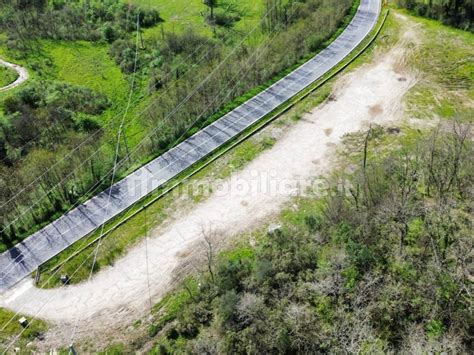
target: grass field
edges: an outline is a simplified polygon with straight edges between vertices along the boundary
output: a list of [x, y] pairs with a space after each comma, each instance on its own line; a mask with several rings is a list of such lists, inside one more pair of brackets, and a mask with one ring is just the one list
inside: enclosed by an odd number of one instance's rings
[[[160, 15], [164, 22], [152, 28], [145, 30], [144, 36], [147, 40], [160, 41], [163, 32], [170, 33], [178, 33], [188, 30], [195, 31], [203, 35], [212, 36], [213, 31], [211, 27], [206, 21], [204, 16], [208, 10], [202, 0], [177, 0], [173, 1], [157, 0], [132, 0], [132, 3], [142, 7], [155, 8], [160, 12]], [[259, 23], [261, 16], [264, 12], [264, 1], [242, 0], [221, 0], [217, 11], [226, 11], [234, 8], [241, 18], [235, 25], [232, 31], [248, 31]]]
[[[419, 40], [422, 44], [418, 48], [417, 55], [410, 59], [410, 63], [420, 72], [421, 79], [407, 97], [408, 110], [415, 118], [437, 118], [448, 119], [456, 117], [472, 120], [472, 108], [474, 104], [474, 34], [466, 31], [459, 30], [445, 26], [436, 21], [410, 16], [412, 20], [416, 21], [423, 35]], [[400, 13], [409, 16], [405, 11]]]
[[54, 68], [54, 76], [57, 80], [76, 85], [87, 87], [95, 91], [103, 93], [112, 101], [118, 105], [123, 104], [127, 96], [128, 90], [128, 84], [119, 68], [115, 64], [109, 55], [107, 46], [83, 41], [73, 42], [61, 42], [45, 41], [44, 49], [47, 57], [51, 58]]

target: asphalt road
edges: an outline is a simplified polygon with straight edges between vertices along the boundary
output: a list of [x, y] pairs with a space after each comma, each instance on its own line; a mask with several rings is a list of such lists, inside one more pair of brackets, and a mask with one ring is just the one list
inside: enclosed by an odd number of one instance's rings
[[[102, 224], [125, 210], [142, 198], [233, 138], [318, 79], [344, 59], [370, 32], [374, 27], [380, 14], [381, 0], [361, 0], [361, 4], [357, 13], [345, 31], [328, 47], [313, 58], [267, 89], [172, 149], [136, 171], [114, 185], [108, 190], [102, 192], [32, 235], [19, 244], [0, 255], [0, 293], [10, 288], [33, 272], [39, 266], [91, 232], [98, 228]], [[107, 199], [111, 192], [111, 200]]]

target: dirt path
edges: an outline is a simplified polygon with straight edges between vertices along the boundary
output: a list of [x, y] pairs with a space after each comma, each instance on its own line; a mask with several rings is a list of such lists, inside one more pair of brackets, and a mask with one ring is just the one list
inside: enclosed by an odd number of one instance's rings
[[[184, 254], [196, 253], [196, 243], [203, 240], [203, 230], [219, 231], [219, 237], [225, 239], [256, 226], [278, 212], [297, 191], [302, 191], [312, 178], [328, 171], [335, 147], [344, 135], [367, 127], [369, 123], [384, 123], [400, 119], [403, 111], [402, 98], [414, 83], [416, 79], [404, 69], [405, 46], [400, 45], [384, 54], [376, 55], [372, 63], [361, 67], [337, 81], [333, 99], [306, 115], [286, 132], [273, 148], [263, 153], [244, 169], [223, 182], [214, 194], [190, 212], [176, 216], [165, 228], [154, 231], [148, 245], [151, 292], [154, 303], [165, 294], [173, 280], [173, 273], [182, 262]], [[47, 337], [48, 344], [63, 344], [68, 341], [72, 331], [72, 326], [79, 318], [78, 337], [92, 334], [96, 330], [119, 328], [128, 321], [136, 318], [147, 308], [148, 298], [145, 253], [145, 244], [141, 243], [113, 266], [103, 270], [89, 282], [56, 290], [37, 290], [28, 279], [0, 298], [0, 306], [60, 323]]]
[[5, 61], [0, 58], [0, 66], [2, 66], [10, 68], [14, 70], [18, 73], [18, 78], [12, 83], [6, 86], [2, 87], [0, 87], [0, 92], [3, 92], [14, 88], [20, 85], [24, 82], [29, 78], [29, 75], [27, 69], [18, 65], [11, 63]]

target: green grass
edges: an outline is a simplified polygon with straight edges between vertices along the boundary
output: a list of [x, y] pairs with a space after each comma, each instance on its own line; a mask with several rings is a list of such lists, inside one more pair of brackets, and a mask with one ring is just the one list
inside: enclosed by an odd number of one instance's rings
[[0, 88], [8, 85], [12, 83], [18, 78], [18, 74], [13, 70], [9, 68], [1, 66], [0, 67]]
[[[103, 44], [99, 44], [83, 41], [72, 42], [44, 41], [44, 47], [45, 57], [50, 59], [52, 66], [52, 77], [57, 80], [71, 84], [86, 87], [95, 91], [105, 94], [113, 104], [111, 111], [117, 111], [125, 105], [129, 89], [129, 85], [124, 75], [109, 55], [107, 46]], [[107, 114], [105, 114], [105, 119], [107, 118]]]
[[50, 57], [53, 64], [57, 80], [63, 81], [72, 84], [87, 87], [95, 91], [100, 92], [106, 95], [115, 102], [119, 103], [123, 103], [128, 92], [127, 88], [128, 84], [120, 70], [109, 55], [107, 46], [84, 41], [70, 42], [44, 41], [44, 49], [46, 57]]
[[170, 297], [170, 295], [165, 296], [162, 300], [153, 306], [152, 312], [156, 314], [161, 314], [163, 321], [167, 322], [175, 318], [176, 314], [180, 311], [181, 307], [190, 299], [192, 294], [199, 288], [198, 284], [192, 279], [188, 279], [184, 281], [189, 289], [190, 293], [184, 290]]
[[[2, 352], [10, 344], [13, 339], [23, 332], [15, 346], [24, 345], [28, 342], [36, 338], [47, 330], [48, 326], [45, 322], [35, 319], [34, 320], [30, 317], [25, 317], [30, 324], [26, 330], [19, 324], [19, 320], [23, 315], [15, 315], [15, 313], [2, 308], [0, 308], [0, 329], [6, 326], [0, 333], [0, 351]], [[13, 350], [11, 347], [10, 352]]]
[[[159, 0], [132, 0], [132, 3], [145, 8], [154, 8], [158, 10], [164, 22], [154, 27], [144, 31], [144, 36], [146, 40], [159, 41], [162, 39], [162, 33], [180, 33], [188, 30], [193, 31], [205, 36], [212, 36], [213, 32], [212, 28], [206, 21], [203, 15], [207, 14], [208, 9], [204, 4], [202, 0], [177, 0], [173, 1]], [[219, 5], [216, 11], [222, 10], [229, 6], [237, 9], [241, 16], [241, 20], [237, 22], [232, 30], [235, 31], [248, 31], [259, 23], [261, 16], [264, 12], [264, 2], [251, 0], [222, 0]]]
[[437, 21], [411, 16], [406, 11], [399, 11], [403, 15], [416, 24], [418, 32], [422, 34], [418, 39], [420, 43], [412, 56], [408, 59], [411, 66], [418, 71], [419, 81], [406, 97], [409, 115], [422, 119], [438, 118], [449, 119], [456, 117], [472, 117], [474, 100], [474, 34], [446, 26]]
[[236, 170], [243, 168], [249, 162], [256, 158], [262, 151], [273, 146], [275, 142], [275, 139], [271, 137], [267, 137], [266, 139], [261, 141], [256, 144], [251, 140], [243, 142], [242, 144], [235, 148], [235, 150], [228, 164], [223, 169], [219, 171], [218, 178], [225, 178], [229, 176]]

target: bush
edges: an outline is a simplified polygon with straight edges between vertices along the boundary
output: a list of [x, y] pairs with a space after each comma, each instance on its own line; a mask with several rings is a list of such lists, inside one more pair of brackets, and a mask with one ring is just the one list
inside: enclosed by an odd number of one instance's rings
[[101, 128], [101, 126], [99, 122], [98, 122], [93, 118], [87, 115], [78, 115], [77, 119], [76, 120], [76, 130], [86, 132], [93, 132]]
[[111, 43], [115, 41], [117, 37], [117, 35], [113, 27], [109, 25], [106, 25], [102, 30], [102, 34], [105, 41], [109, 43]]
[[[132, 73], [135, 68], [135, 64], [136, 54], [135, 52], [136, 48], [135, 44], [130, 41], [124, 40], [119, 39], [113, 43], [110, 47], [109, 52], [112, 57], [123, 72], [128, 73]], [[137, 58], [137, 70], [140, 68], [141, 64], [140, 58]]]
[[[218, 11], [217, 13], [216, 11], [214, 18], [214, 22], [217, 26], [226, 27], [233, 27], [235, 23], [236, 22], [240, 21], [240, 17], [237, 15], [227, 13]], [[210, 21], [210, 18], [208, 18], [208, 21]]]
[[[5, 144], [12, 148], [22, 149], [20, 155], [24, 155], [37, 144], [44, 144], [48, 146], [55, 142], [43, 138], [41, 133], [50, 130], [54, 130], [55, 140], [60, 141], [60, 137], [73, 128], [78, 131], [90, 131], [98, 129], [100, 125], [92, 116], [100, 114], [109, 107], [110, 103], [104, 95], [95, 93], [88, 89], [57, 82], [33, 82], [27, 87], [22, 89], [17, 93], [7, 98], [4, 103], [7, 121], [0, 127], [0, 131], [4, 138]], [[8, 158], [14, 160], [13, 155]]]
[[8, 34], [10, 39], [21, 43], [25, 40], [24, 35], [20, 36], [19, 33], [27, 34], [27, 39], [44, 38], [66, 40], [90, 40], [95, 41], [103, 39], [110, 43], [117, 38], [124, 38], [128, 32], [136, 31], [136, 18], [140, 13], [140, 26], [144, 27], [150, 27], [162, 21], [157, 10], [153, 9], [139, 9], [134, 5], [128, 5], [119, 0], [110, 0], [105, 2], [101, 0], [83, 1], [62, 1], [43, 2], [41, 6], [24, 6], [22, 2], [0, 2], [0, 29]]

